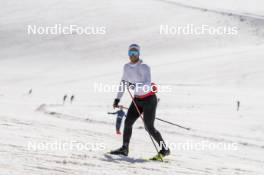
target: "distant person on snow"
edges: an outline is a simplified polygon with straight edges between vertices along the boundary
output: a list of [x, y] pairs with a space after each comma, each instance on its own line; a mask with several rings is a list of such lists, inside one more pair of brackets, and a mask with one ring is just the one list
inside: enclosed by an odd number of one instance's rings
[[70, 99], [70, 101], [72, 104], [75, 97], [73, 94]]
[[240, 105], [240, 101], [237, 101], [237, 111], [239, 111]]
[[[158, 144], [162, 150], [159, 150], [159, 155], [166, 156], [170, 154], [170, 150], [166, 146], [164, 141], [159, 131], [154, 127], [155, 115], [156, 115], [157, 99], [155, 92], [152, 90], [151, 75], [150, 67], [146, 64], [139, 58], [140, 52], [140, 48], [138, 44], [133, 44], [129, 46], [128, 54], [130, 62], [124, 65], [123, 71], [123, 75], [120, 83], [119, 90], [117, 94], [117, 98], [114, 101], [113, 106], [114, 108], [118, 107], [120, 100], [124, 93], [125, 88], [129, 85], [134, 85], [134, 100], [140, 111], [140, 112], [144, 114], [144, 124], [146, 128], [149, 133], [154, 139]], [[125, 122], [123, 134], [123, 143], [122, 147], [116, 150], [110, 152], [110, 154], [121, 155], [127, 156], [129, 152], [129, 144], [132, 133], [132, 127], [135, 122], [140, 116], [133, 102], [132, 102], [128, 110]]]
[[31, 88], [28, 92], [28, 95], [31, 95], [32, 94], [32, 90]]
[[66, 93], [63, 97], [63, 103], [64, 105], [67, 99], [67, 95]]
[[120, 109], [118, 111], [114, 112], [108, 112], [108, 114], [117, 114], [116, 123], [116, 134], [120, 135], [121, 134], [120, 129], [122, 124], [122, 120], [124, 116], [126, 116], [124, 111], [122, 106], [121, 108], [120, 106]]

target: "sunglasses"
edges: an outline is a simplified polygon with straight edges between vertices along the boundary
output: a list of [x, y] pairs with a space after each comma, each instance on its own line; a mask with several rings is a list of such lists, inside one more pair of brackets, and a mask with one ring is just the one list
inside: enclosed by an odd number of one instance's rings
[[137, 51], [129, 50], [128, 53], [129, 56], [139, 56], [139, 51]]

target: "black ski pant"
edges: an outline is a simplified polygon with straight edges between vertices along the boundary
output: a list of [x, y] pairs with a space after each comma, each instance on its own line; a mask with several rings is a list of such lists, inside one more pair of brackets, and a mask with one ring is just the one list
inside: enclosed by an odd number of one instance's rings
[[[165, 145], [164, 141], [159, 131], [155, 129], [154, 124], [156, 112], [157, 102], [157, 98], [155, 94], [150, 96], [149, 96], [142, 99], [136, 98], [134, 98], [135, 102], [139, 109], [140, 113], [144, 112], [143, 113], [143, 116], [145, 128], [154, 139], [159, 145], [163, 143], [162, 147], [163, 146]], [[139, 117], [140, 116], [133, 102], [132, 102], [128, 110], [127, 115], [125, 122], [123, 137], [123, 146], [129, 146], [130, 139], [132, 134], [132, 129], [133, 125], [135, 122]]]

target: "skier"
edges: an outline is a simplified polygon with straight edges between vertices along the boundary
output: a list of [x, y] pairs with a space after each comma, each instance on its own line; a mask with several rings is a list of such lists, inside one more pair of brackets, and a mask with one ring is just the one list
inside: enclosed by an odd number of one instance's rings
[[122, 122], [123, 117], [126, 116], [122, 106], [121, 106], [119, 110], [115, 112], [108, 112], [108, 114], [117, 114], [116, 123], [116, 134], [120, 135], [121, 134], [120, 130]]
[[31, 95], [32, 94], [32, 90], [31, 88], [28, 92], [28, 95]]
[[239, 111], [240, 105], [240, 101], [237, 101], [237, 111]]
[[67, 94], [66, 93], [63, 97], [63, 105], [65, 103], [67, 98]]
[[[140, 52], [140, 46], [136, 44], [130, 44], [128, 52], [130, 62], [124, 65], [122, 78], [120, 84], [116, 99], [114, 101], [113, 106], [114, 108], [118, 107], [120, 100], [123, 95], [126, 85], [133, 85], [134, 93], [134, 99], [136, 104], [140, 111], [140, 113], [144, 113], [144, 125], [147, 131], [154, 139], [158, 143], [161, 148], [158, 155], [162, 156], [162, 157], [170, 155], [170, 150], [166, 146], [164, 141], [159, 131], [154, 127], [154, 123], [156, 112], [157, 102], [157, 98], [155, 94], [152, 90], [151, 76], [150, 67], [146, 64], [139, 58]], [[134, 123], [140, 115], [139, 115], [136, 107], [133, 102], [132, 102], [128, 110], [126, 118], [125, 123], [123, 134], [123, 143], [122, 147], [116, 150], [111, 151], [110, 154], [121, 155], [127, 156], [129, 152], [129, 144], [132, 133], [132, 127]]]
[[70, 99], [70, 101], [72, 104], [75, 97], [73, 94]]

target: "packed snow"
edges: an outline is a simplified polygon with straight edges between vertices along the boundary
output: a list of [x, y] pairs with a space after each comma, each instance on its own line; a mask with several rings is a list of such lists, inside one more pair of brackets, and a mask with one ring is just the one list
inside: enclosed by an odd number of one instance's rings
[[[262, 175], [264, 171], [264, 102], [264, 44], [264, 3], [259, 0], [250, 1], [174, 0], [101, 0], [93, 1], [69, 0], [45, 1], [37, 0], [5, 1], [1, 0], [0, 5], [0, 157], [0, 175], [67, 174], [79, 175], [90, 174], [128, 174], [157, 175], [166, 174], [189, 175], [205, 175], [209, 174], [224, 175]], [[186, 143], [197, 144], [204, 143], [214, 145], [222, 144], [235, 145], [234, 149], [227, 150], [219, 149], [187, 149], [171, 146], [171, 155], [165, 158], [165, 162], [153, 162], [145, 160], [156, 154], [155, 150], [140, 118], [135, 124], [128, 157], [112, 156], [105, 153], [122, 145], [122, 136], [115, 134], [115, 117], [106, 113], [114, 111], [112, 104], [117, 93], [109, 91], [102, 92], [95, 89], [95, 84], [116, 85], [120, 82], [123, 64], [128, 62], [127, 49], [130, 43], [138, 43], [142, 49], [141, 58], [151, 66], [152, 78], [159, 86], [169, 86], [172, 92], [161, 92], [157, 94], [160, 99], [157, 111], [158, 117], [183, 126], [190, 127], [189, 131], [159, 121], [155, 121], [156, 128], [160, 131], [167, 142], [174, 144]], [[27, 35], [27, 25], [44, 25], [51, 26], [55, 24], [89, 26], [106, 26], [106, 35]], [[160, 25], [187, 25], [185, 24], [217, 26], [235, 26], [238, 30], [238, 35], [168, 35], [160, 34]], [[59, 143], [89, 144], [92, 149], [32, 149], [34, 144], [44, 145], [48, 143]], [[120, 103], [125, 106], [129, 106], [131, 100], [127, 92]], [[74, 101], [70, 103], [70, 95], [75, 95]], [[69, 95], [63, 105], [63, 98], [65, 94]], [[236, 109], [238, 100], [241, 108]]]

